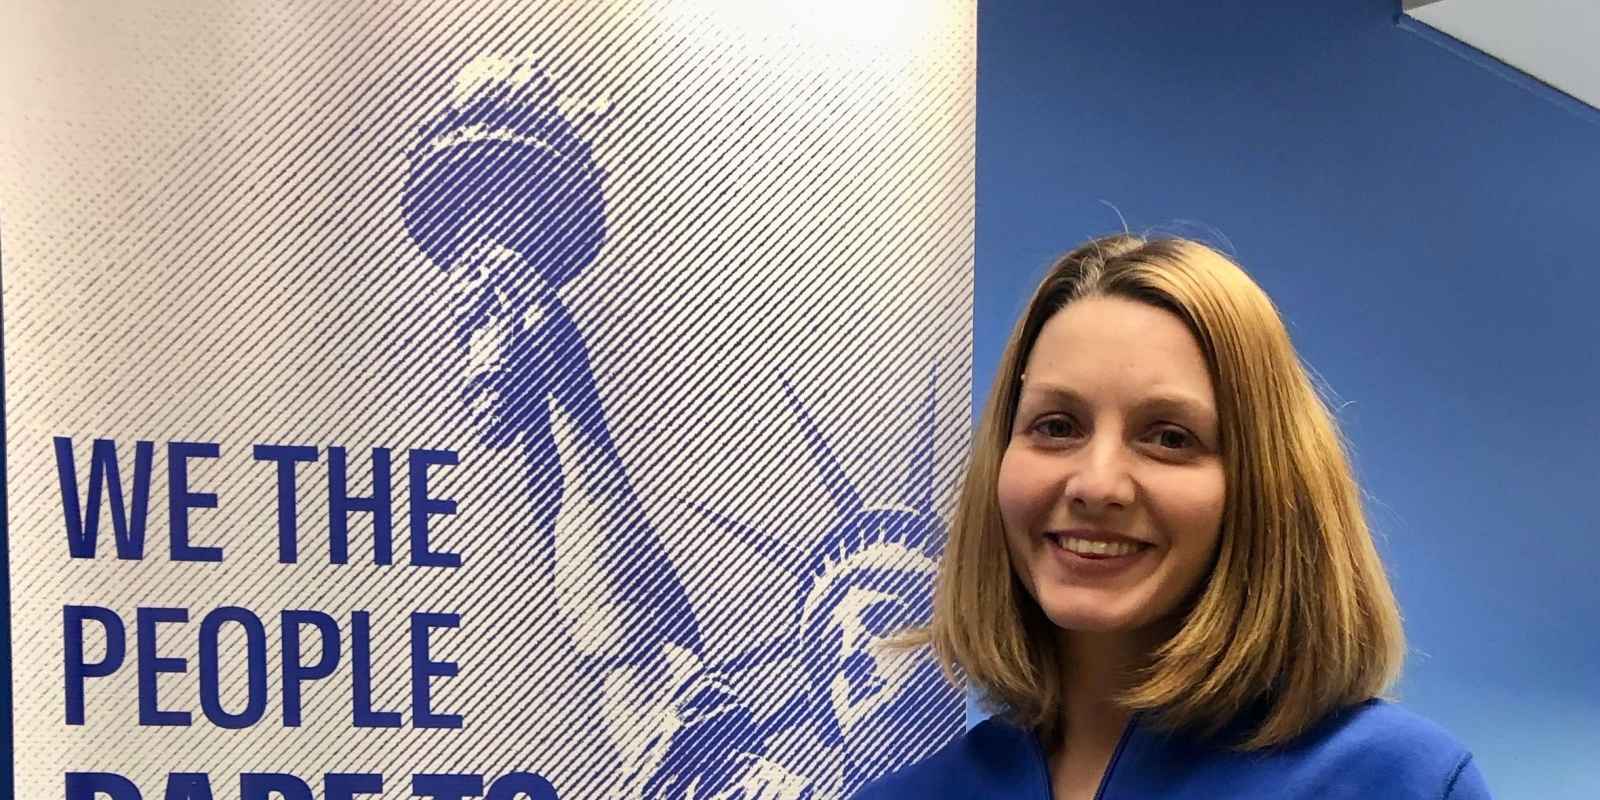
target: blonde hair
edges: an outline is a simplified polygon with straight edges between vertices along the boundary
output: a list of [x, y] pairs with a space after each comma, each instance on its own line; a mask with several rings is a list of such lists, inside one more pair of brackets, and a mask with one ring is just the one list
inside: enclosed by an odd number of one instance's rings
[[1182, 611], [1176, 633], [1154, 652], [1120, 702], [1161, 728], [1216, 736], [1243, 719], [1249, 726], [1229, 744], [1246, 750], [1286, 743], [1332, 711], [1378, 696], [1396, 679], [1405, 652], [1399, 612], [1364, 516], [1359, 493], [1338, 429], [1293, 349], [1285, 326], [1269, 298], [1238, 266], [1214, 250], [1191, 240], [1114, 235], [1089, 242], [1061, 257], [1049, 271], [1011, 335], [979, 427], [936, 587], [932, 623], [914, 639], [929, 643], [949, 675], [962, 676], [1017, 723], [1054, 738], [1065, 699], [1056, 628], [1017, 579], [1006, 548], [996, 491], [1000, 462], [1010, 439], [1024, 366], [1044, 323], [1069, 303], [1092, 295], [1127, 298], [1167, 310], [1184, 321], [1205, 353], [1217, 400], [1227, 489], [1218, 550], [1211, 574]]

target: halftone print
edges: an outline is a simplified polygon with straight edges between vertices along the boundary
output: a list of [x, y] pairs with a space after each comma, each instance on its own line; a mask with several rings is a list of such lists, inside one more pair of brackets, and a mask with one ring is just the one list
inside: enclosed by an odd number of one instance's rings
[[199, 4], [173, 1], [25, 5], [0, 35], [0, 264], [4, 288], [5, 447], [17, 796], [31, 799], [208, 786], [216, 797], [313, 795], [610, 798], [838, 798], [960, 733], [963, 704], [927, 657], [881, 646], [896, 631], [925, 619], [970, 422], [975, 34], [974, 3], [508, 2]]

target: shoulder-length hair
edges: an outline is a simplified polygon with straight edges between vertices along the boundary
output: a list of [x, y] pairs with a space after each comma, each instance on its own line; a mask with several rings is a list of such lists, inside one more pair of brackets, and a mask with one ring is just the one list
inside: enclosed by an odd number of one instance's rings
[[1094, 295], [1126, 298], [1164, 309], [1184, 321], [1205, 354], [1217, 399], [1227, 496], [1212, 573], [1181, 610], [1175, 634], [1154, 652], [1119, 702], [1161, 728], [1216, 736], [1229, 727], [1231, 746], [1254, 750], [1288, 742], [1330, 712], [1380, 695], [1397, 677], [1405, 650], [1399, 612], [1363, 513], [1360, 493], [1335, 422], [1311, 382], [1269, 297], [1238, 266], [1211, 248], [1184, 239], [1114, 235], [1089, 242], [1055, 261], [1011, 335], [979, 426], [936, 587], [932, 624], [923, 632], [948, 674], [964, 677], [1012, 720], [1050, 738], [1057, 735], [1064, 694], [1057, 630], [1018, 580], [1006, 547], [996, 489], [1001, 460], [1010, 440], [1024, 367], [1044, 323], [1071, 302]]

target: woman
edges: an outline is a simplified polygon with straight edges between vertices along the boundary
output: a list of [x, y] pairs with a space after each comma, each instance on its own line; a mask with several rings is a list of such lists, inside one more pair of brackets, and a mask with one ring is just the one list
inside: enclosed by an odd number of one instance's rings
[[932, 625], [920, 634], [946, 666], [989, 699], [999, 713], [932, 758], [867, 787], [862, 800], [989, 798], [1056, 800], [1150, 798], [1487, 798], [1487, 789], [1468, 752], [1439, 727], [1377, 698], [1398, 675], [1404, 648], [1398, 610], [1367, 527], [1340, 435], [1302, 367], [1271, 300], [1244, 272], [1219, 253], [1191, 241], [1118, 235], [1090, 242], [1056, 262], [1013, 332], [990, 397], [941, 567]]

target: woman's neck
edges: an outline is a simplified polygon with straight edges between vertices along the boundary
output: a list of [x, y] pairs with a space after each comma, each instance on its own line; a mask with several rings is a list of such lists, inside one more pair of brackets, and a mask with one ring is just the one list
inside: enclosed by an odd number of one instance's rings
[[1062, 661], [1066, 669], [1064, 688], [1065, 706], [1062, 710], [1062, 738], [1117, 739], [1130, 714], [1116, 701], [1131, 685], [1137, 668], [1148, 658], [1149, 648], [1134, 635], [1064, 632], [1061, 643]]
[[1072, 631], [1063, 633], [1060, 646], [1066, 671], [1064, 687], [1065, 705], [1061, 712], [1059, 732], [1050, 749], [1049, 763], [1055, 800], [1075, 800], [1093, 797], [1132, 714], [1117, 701], [1137, 678], [1137, 670], [1146, 663], [1160, 638], [1144, 632], [1104, 634]]

